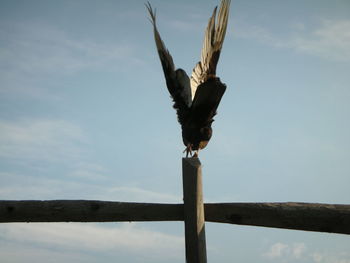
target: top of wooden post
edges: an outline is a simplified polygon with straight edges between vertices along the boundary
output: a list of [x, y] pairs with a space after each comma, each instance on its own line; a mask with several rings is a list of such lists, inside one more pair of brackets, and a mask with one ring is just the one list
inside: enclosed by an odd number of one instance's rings
[[183, 157], [182, 160], [184, 166], [185, 164], [195, 168], [199, 168], [201, 165], [201, 163], [198, 157]]

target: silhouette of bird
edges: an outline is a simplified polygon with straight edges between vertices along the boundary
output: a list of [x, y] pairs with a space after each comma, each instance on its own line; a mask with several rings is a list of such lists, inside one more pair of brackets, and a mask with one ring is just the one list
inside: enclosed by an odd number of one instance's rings
[[208, 143], [212, 135], [212, 130], [211, 126], [219, 104], [226, 89], [226, 85], [222, 83], [216, 75], [216, 68], [224, 40], [226, 31], [229, 13], [230, 0], [222, 0], [220, 6], [216, 20], [217, 8], [216, 6], [206, 28], [200, 62], [197, 63], [192, 72], [191, 78], [189, 78], [185, 71], [180, 68], [176, 69], [173, 59], [161, 38], [156, 25], [156, 11], [149, 2], [146, 4], [153, 27], [155, 42], [165, 77], [168, 90], [174, 102], [173, 106], [177, 113], [178, 120], [181, 126], [183, 142], [185, 146], [186, 157], [192, 156], [192, 151], [196, 151], [193, 157], [197, 157], [199, 150], [204, 148]]

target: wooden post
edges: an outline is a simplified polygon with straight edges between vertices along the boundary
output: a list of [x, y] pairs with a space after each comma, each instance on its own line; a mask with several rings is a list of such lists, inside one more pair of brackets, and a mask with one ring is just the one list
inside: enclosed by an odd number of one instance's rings
[[184, 206], [185, 239], [186, 251], [186, 263], [207, 263], [206, 249], [205, 228], [204, 207], [203, 203], [202, 184], [201, 164], [198, 158], [182, 158], [183, 176], [183, 184]]

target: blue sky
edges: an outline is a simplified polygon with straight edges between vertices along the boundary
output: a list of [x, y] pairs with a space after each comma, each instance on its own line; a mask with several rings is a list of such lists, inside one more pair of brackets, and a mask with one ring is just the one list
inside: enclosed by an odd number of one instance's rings
[[[0, 199], [88, 199], [126, 201], [178, 203], [182, 201], [181, 160], [183, 148], [181, 133], [164, 80], [143, 1], [33, 1], [0, 1]], [[228, 87], [213, 125], [214, 135], [207, 148], [199, 154], [203, 168], [205, 202], [277, 202], [294, 201], [350, 204], [350, 164], [350, 127], [348, 119], [350, 112], [350, 2], [346, 0], [324, 1], [249, 1], [237, 0], [231, 2], [231, 12], [227, 34], [217, 74]], [[109, 262], [116, 259], [120, 262], [185, 262], [182, 222], [155, 223], [81, 224], [0, 224], [0, 254], [2, 262]], [[208, 262], [289, 262], [350, 263], [350, 238], [342, 235], [206, 223]], [[166, 1], [154, 0], [150, 3], [157, 8], [159, 30], [178, 67], [182, 67], [189, 73], [199, 59], [205, 27], [214, 7], [220, 1]]]

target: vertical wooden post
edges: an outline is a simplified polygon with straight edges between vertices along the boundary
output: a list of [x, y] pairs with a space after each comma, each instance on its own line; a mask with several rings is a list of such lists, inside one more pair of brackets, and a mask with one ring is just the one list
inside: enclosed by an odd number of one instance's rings
[[186, 249], [186, 263], [207, 263], [206, 249], [205, 226], [204, 210], [202, 188], [202, 181], [201, 164], [198, 158], [182, 158], [183, 176], [183, 184], [184, 206], [185, 239]]

